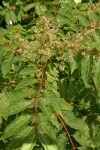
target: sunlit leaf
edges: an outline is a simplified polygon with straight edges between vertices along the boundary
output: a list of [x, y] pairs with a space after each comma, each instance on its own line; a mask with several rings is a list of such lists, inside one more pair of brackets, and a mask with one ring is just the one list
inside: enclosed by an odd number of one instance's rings
[[22, 145], [21, 150], [33, 150], [33, 147], [36, 146], [36, 142], [35, 141], [36, 137], [37, 136], [34, 135], [30, 136], [26, 142]]
[[27, 5], [26, 6], [24, 9], [25, 12], [35, 7], [36, 3], [32, 3]]
[[78, 18], [81, 22], [81, 24], [85, 27], [87, 27], [90, 23], [90, 21], [87, 16], [79, 15]]
[[34, 78], [30, 77], [29, 77], [24, 79], [16, 86], [15, 90], [18, 90], [23, 88], [29, 85], [34, 85], [32, 84], [36, 82]]
[[77, 140], [75, 141], [77, 141], [82, 145], [89, 146], [87, 147], [95, 148], [95, 147], [94, 143], [89, 135], [90, 134], [85, 134], [78, 131], [72, 136]]
[[7, 12], [6, 12], [5, 16], [5, 20], [8, 25], [10, 24], [11, 16], [10, 15], [10, 11], [9, 11]]
[[34, 128], [30, 126], [28, 126], [24, 128], [19, 132], [21, 133], [16, 134], [16, 135], [11, 141], [9, 144], [7, 149], [10, 150], [12, 150], [13, 148], [13, 150], [18, 148], [21, 147], [24, 142], [26, 142], [29, 137], [33, 134], [34, 130]]
[[1, 27], [0, 28], [0, 36], [5, 35], [8, 33], [8, 30]]
[[35, 8], [36, 13], [37, 15], [41, 15], [41, 10], [40, 3], [36, 3]]
[[94, 82], [97, 89], [99, 92], [100, 86], [100, 58], [95, 62], [94, 66], [95, 64], [93, 71], [93, 75], [94, 73], [93, 78]]
[[8, 51], [4, 57], [4, 59], [1, 65], [1, 66], [2, 73], [5, 77], [7, 74], [10, 70], [12, 66], [13, 60], [13, 53], [9, 51], [9, 53]]
[[4, 139], [12, 136], [19, 132], [19, 131], [23, 129], [23, 127], [24, 127], [31, 121], [32, 117], [31, 115], [25, 114], [27, 115], [22, 115], [13, 120], [5, 129], [3, 134], [1, 138], [2, 139]]
[[52, 150], [50, 149], [54, 150], [58, 150], [57, 146], [53, 140], [47, 135], [44, 133], [45, 134], [40, 134], [40, 138], [42, 145], [43, 146], [45, 150]]
[[91, 57], [87, 56], [82, 60], [81, 65], [81, 71], [82, 79], [86, 87], [90, 86], [88, 84], [88, 83], [90, 76], [90, 58]]
[[20, 100], [22, 101], [15, 102], [7, 107], [4, 114], [2, 115], [4, 116], [8, 116], [13, 115], [20, 112], [24, 110], [30, 106], [31, 106], [34, 101], [33, 100], [29, 101], [31, 100]]

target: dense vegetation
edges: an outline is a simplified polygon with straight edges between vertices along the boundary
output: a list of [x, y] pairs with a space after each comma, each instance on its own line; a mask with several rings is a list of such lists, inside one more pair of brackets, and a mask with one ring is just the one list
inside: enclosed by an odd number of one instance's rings
[[2, 0], [0, 8], [0, 150], [100, 150], [100, 4], [99, 0], [24, 0]]

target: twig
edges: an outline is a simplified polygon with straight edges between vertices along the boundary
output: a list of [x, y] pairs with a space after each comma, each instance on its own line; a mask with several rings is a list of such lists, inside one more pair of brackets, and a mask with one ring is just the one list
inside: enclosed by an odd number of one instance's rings
[[83, 35], [85, 36], [95, 31], [95, 28], [98, 28], [96, 27], [100, 28], [100, 23], [95, 24], [94, 26], [85, 28], [83, 32], [78, 33], [76, 36], [71, 42], [72, 44], [73, 42], [76, 43], [77, 42], [79, 38]]
[[47, 60], [46, 64], [45, 65], [42, 70], [42, 74], [40, 78], [40, 85], [39, 89], [36, 94], [34, 104], [35, 113], [36, 121], [36, 131], [38, 132], [39, 131], [38, 126], [38, 114], [39, 114], [36, 106], [39, 99], [40, 94], [42, 89], [43, 89], [43, 85], [45, 80], [44, 81], [44, 77], [46, 70], [46, 69], [50, 61], [51, 60]]
[[57, 116], [59, 120], [63, 126], [68, 136], [68, 138], [70, 141], [72, 145], [73, 150], [77, 150], [76, 149], [70, 135], [67, 128], [66, 127], [64, 122], [58, 114], [56, 113]]
[[0, 91], [1, 90], [6, 87], [10, 87], [16, 84], [18, 84], [18, 82], [14, 82], [16, 83], [9, 83], [4, 85], [0, 87]]
[[57, 17], [56, 16], [58, 13], [59, 9], [61, 5], [61, 2], [59, 2], [56, 7], [56, 11], [54, 13], [53, 17]]
[[31, 63], [35, 64], [32, 60], [25, 56], [17, 49], [12, 48], [9, 44], [10, 43], [3, 42], [5, 41], [0, 40], [0, 41], [3, 45], [4, 46], [8, 47], [14, 51], [15, 55], [19, 55], [23, 57], [24, 58], [25, 58], [31, 62]]

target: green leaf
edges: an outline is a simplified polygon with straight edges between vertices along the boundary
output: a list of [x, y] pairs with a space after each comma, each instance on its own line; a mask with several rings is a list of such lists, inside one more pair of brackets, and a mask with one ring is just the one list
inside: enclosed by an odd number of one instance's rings
[[18, 22], [17, 21], [17, 19], [14, 11], [10, 11], [10, 20], [14, 23]]
[[9, 99], [10, 100], [10, 104], [14, 104], [12, 103], [17, 102], [23, 99], [24, 98], [31, 98], [31, 96], [35, 96], [35, 92], [34, 94], [35, 90], [34, 92], [33, 88], [30, 88], [26, 87], [24, 88], [10, 92], [7, 92], [6, 95], [7, 99]]
[[6, 73], [10, 73], [9, 72], [12, 67], [13, 59], [14, 57], [12, 52], [10, 51], [6, 53], [4, 57], [4, 59], [1, 65], [2, 75], [3, 73], [4, 77], [8, 74]]
[[85, 144], [82, 146], [78, 147], [78, 150], [93, 150], [95, 149], [88, 146], [85, 146]]
[[18, 9], [17, 14], [17, 20], [21, 22], [22, 16], [24, 12], [23, 13], [23, 9]]
[[25, 127], [32, 119], [32, 116], [27, 114], [23, 115], [22, 115], [13, 120], [5, 129], [3, 134], [1, 138], [1, 139], [5, 139], [14, 135], [22, 130], [24, 126]]
[[63, 79], [62, 78], [59, 82], [59, 90], [60, 96], [64, 98], [66, 100], [68, 98], [67, 91], [68, 90], [67, 87], [68, 86], [66, 81]]
[[88, 129], [88, 127], [86, 123], [84, 123], [86, 122], [79, 118], [75, 118], [77, 119], [70, 120], [68, 123], [69, 126], [75, 129], [79, 130], [83, 132], [86, 132]]
[[84, 133], [84, 132], [88, 132], [89, 129], [87, 124], [84, 120], [80, 118], [76, 118], [73, 112], [71, 111], [66, 111], [68, 112], [64, 112], [62, 117], [67, 125], [69, 125], [71, 128], [76, 129]]
[[90, 21], [88, 17], [87, 16], [79, 15], [78, 18], [81, 22], [81, 23], [84, 27], [88, 27], [90, 23]]
[[5, 117], [6, 116], [7, 117], [11, 115], [13, 115], [20, 112], [24, 110], [30, 106], [31, 106], [34, 101], [33, 100], [29, 101], [31, 100], [20, 100], [22, 101], [15, 102], [11, 105], [10, 105], [7, 107], [6, 108], [5, 112], [3, 116]]
[[0, 5], [0, 11], [4, 10], [3, 9], [2, 5], [1, 7]]
[[59, 97], [58, 96], [60, 95], [55, 95], [57, 94], [52, 91], [46, 91], [45, 95], [45, 99], [46, 97], [47, 101], [49, 101], [49, 104], [52, 106], [53, 110], [62, 116], [62, 112], [59, 104]]
[[97, 61], [95, 61], [93, 71], [93, 77], [94, 83], [96, 87], [96, 88], [98, 92], [100, 88], [100, 59], [99, 57]]
[[36, 71], [36, 67], [34, 66], [35, 67], [32, 66], [30, 67], [26, 67], [19, 73], [23, 75], [23, 76], [28, 75], [33, 75]]
[[56, 67], [49, 67], [50, 74], [57, 78], [58, 77], [58, 73], [59, 73]]
[[2, 121], [2, 117], [0, 117], [0, 126], [1, 128]]
[[94, 21], [100, 21], [100, 15], [96, 13], [90, 13], [89, 18], [93, 20]]
[[95, 41], [94, 43], [96, 46], [97, 50], [100, 49], [99, 46], [100, 48], [100, 30], [98, 29], [97, 28], [93, 34], [93, 37]]
[[94, 142], [95, 146], [99, 148], [100, 148], [100, 128], [96, 135]]
[[7, 98], [4, 93], [0, 93], [0, 116], [4, 116], [3, 115], [7, 107], [8, 105], [9, 107], [9, 102]]
[[39, 128], [41, 132], [41, 134], [45, 135], [43, 134], [45, 134], [49, 136], [53, 141], [56, 141], [56, 132], [54, 130], [54, 124], [52, 123], [50, 123], [49, 118], [46, 114], [40, 113], [39, 115], [39, 119], [40, 125], [39, 123]]
[[76, 4], [75, 6], [75, 1], [73, 0], [68, 0], [63, 2], [68, 3], [69, 3], [70, 6], [75, 8]]
[[80, 103], [79, 101], [79, 106], [78, 106], [80, 110], [85, 109], [83, 108], [88, 109], [91, 107], [91, 95], [88, 90], [87, 93], [83, 98], [82, 97]]
[[1, 46], [0, 44], [0, 66], [1, 66], [4, 53], [3, 48], [2, 44]]
[[52, 111], [49, 110], [51, 110], [47, 103], [48, 102], [44, 102], [47, 101], [43, 99], [39, 101], [39, 105], [42, 110], [42, 112], [48, 117], [48, 121], [49, 119], [52, 123], [52, 118], [51, 117]]
[[84, 56], [86, 57], [82, 60], [81, 65], [81, 73], [82, 79], [84, 83], [86, 88], [89, 87], [88, 83], [90, 75], [90, 57], [88, 56]]
[[56, 76], [48, 72], [46, 72], [47, 77], [47, 81], [52, 82], [59, 80], [58, 79]]
[[77, 142], [84, 146], [88, 146], [92, 148], [95, 148], [94, 142], [93, 141], [90, 137], [89, 133], [87, 134], [79, 132], [81, 131], [76, 131], [74, 135], [73, 136]]
[[40, 16], [41, 14], [41, 10], [40, 3], [36, 3], [35, 8], [36, 14]]
[[70, 64], [71, 71], [71, 75], [78, 67], [78, 65], [74, 59]]
[[0, 36], [4, 36], [4, 35], [8, 34], [8, 30], [1, 27], [0, 28]]
[[37, 136], [33, 134], [33, 135], [28, 138], [28, 139], [23, 145], [20, 150], [33, 150], [33, 147], [36, 146], [36, 141], [35, 143], [36, 137]]
[[20, 131], [21, 132], [17, 134], [14, 138], [15, 139], [12, 139], [8, 146], [7, 150], [14, 150], [22, 146], [23, 143], [27, 141], [28, 137], [29, 139], [30, 137], [34, 132], [34, 128], [30, 126], [28, 126], [24, 128]]
[[[84, 11], [88, 9], [88, 4], [87, 3], [84, 3], [79, 6], [79, 9], [81, 10]], [[78, 0], [78, 1], [82, 1], [82, 0]], [[77, 0], [76, 0], [77, 1]]]
[[[50, 105], [49, 101], [43, 97], [42, 99], [42, 96], [39, 100], [39, 106], [43, 113], [46, 117], [46, 122], [48, 120], [49, 121], [55, 126], [57, 126], [55, 127], [59, 129], [59, 123], [56, 117], [56, 115], [54, 115], [52, 107]], [[42, 118], [42, 117], [41, 116], [41, 118]]]
[[57, 135], [57, 142], [58, 150], [65, 150], [66, 148], [67, 143], [68, 145], [68, 141], [65, 133], [62, 134], [61, 133], [58, 137]]
[[75, 85], [71, 84], [68, 86], [67, 85], [68, 90], [67, 91], [67, 98], [71, 100], [69, 101], [75, 101], [75, 100], [77, 93], [77, 87]]
[[24, 79], [16, 86], [15, 90], [18, 90], [30, 85], [30, 86], [34, 84], [36, 81], [35, 79], [31, 77], [28, 77]]
[[73, 22], [72, 22], [70, 18], [69, 20], [69, 18], [59, 14], [57, 15], [57, 19], [61, 22], [68, 24], [73, 24]]
[[11, 16], [10, 15], [10, 11], [9, 11], [7, 12], [6, 12], [5, 16], [5, 20], [8, 25], [10, 24]]
[[32, 4], [28, 4], [24, 9], [25, 12], [35, 7], [36, 3], [30, 3]]
[[58, 150], [56, 143], [53, 141], [55, 140], [53, 140], [46, 134], [40, 134], [39, 138], [41, 141], [41, 143], [45, 150]]
[[74, 0], [76, 4], [77, 3], [81, 3], [82, 0]]
[[60, 103], [61, 110], [73, 110], [73, 106], [66, 101], [62, 98], [60, 99], [59, 100], [59, 105]]

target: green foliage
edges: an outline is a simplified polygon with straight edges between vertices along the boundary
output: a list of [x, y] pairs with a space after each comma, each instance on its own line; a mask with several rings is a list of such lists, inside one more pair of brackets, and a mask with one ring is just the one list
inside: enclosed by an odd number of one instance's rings
[[97, 3], [92, 0], [87, 2], [75, 0], [51, 0], [47, 1], [45, 0], [41, 1], [23, 0], [4, 0], [0, 8], [0, 87], [0, 150], [72, 150], [99, 150], [100, 148], [100, 4], [97, 0]]
[[14, 120], [12, 120], [14, 121], [10, 123], [5, 130], [3, 135], [2, 135], [1, 139], [7, 138], [13, 135], [22, 129], [23, 129], [23, 127], [29, 123], [32, 117], [33, 116], [31, 116], [27, 114], [28, 115], [23, 115], [18, 117]]

